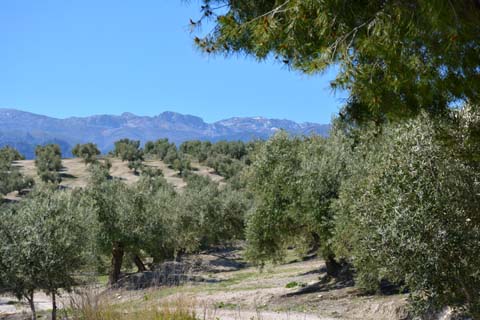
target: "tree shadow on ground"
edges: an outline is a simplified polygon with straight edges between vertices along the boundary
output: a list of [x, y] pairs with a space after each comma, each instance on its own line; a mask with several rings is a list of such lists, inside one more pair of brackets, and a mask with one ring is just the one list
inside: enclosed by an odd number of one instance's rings
[[282, 296], [283, 297], [292, 297], [297, 296], [314, 293], [325, 292], [343, 289], [349, 287], [353, 287], [355, 283], [352, 279], [345, 280], [332, 278], [325, 275], [318, 282], [305, 286], [294, 292], [289, 293]]
[[68, 173], [62, 172], [61, 171], [60, 175], [62, 179], [77, 179], [78, 177], [74, 175]]

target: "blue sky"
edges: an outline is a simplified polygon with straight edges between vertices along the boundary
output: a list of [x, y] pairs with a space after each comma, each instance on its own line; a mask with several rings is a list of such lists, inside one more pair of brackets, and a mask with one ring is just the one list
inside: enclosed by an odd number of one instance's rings
[[194, 0], [188, 4], [180, 0], [41, 0], [1, 0], [0, 8], [0, 107], [10, 107], [57, 117], [80, 116], [95, 114], [119, 114], [126, 111], [142, 115], [155, 115], [167, 110], [197, 115], [210, 122], [234, 116], [260, 116], [326, 123], [337, 112], [343, 101], [341, 94], [333, 95], [328, 83], [334, 76], [333, 70], [321, 76], [307, 76], [287, 70], [279, 64], [268, 62], [259, 63], [252, 58], [238, 57], [208, 57], [194, 48], [188, 25], [189, 18], [198, 16], [198, 2]]

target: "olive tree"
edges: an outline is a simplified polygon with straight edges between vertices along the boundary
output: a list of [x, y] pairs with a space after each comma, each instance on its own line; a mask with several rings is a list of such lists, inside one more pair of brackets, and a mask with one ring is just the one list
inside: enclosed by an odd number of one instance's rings
[[101, 169], [91, 172], [95, 175], [90, 181], [96, 183], [90, 185], [86, 192], [87, 201], [95, 215], [96, 227], [96, 240], [98, 247], [103, 253], [111, 256], [111, 265], [109, 277], [110, 284], [115, 284], [119, 279], [125, 253], [131, 248], [136, 246], [138, 235], [136, 226], [141, 222], [137, 218], [133, 209], [133, 194], [125, 184], [117, 180], [108, 180]]
[[0, 273], [3, 289], [16, 295], [19, 299], [24, 298], [29, 302], [32, 312], [32, 319], [36, 318], [34, 299], [34, 291], [43, 290], [52, 297], [52, 319], [56, 319], [57, 306], [56, 299], [60, 289], [69, 290], [77, 283], [74, 276], [86, 263], [86, 249], [88, 245], [89, 233], [86, 223], [89, 219], [86, 212], [79, 203], [70, 193], [56, 190], [50, 186], [40, 186], [25, 199], [17, 205], [13, 206], [1, 213], [0, 234], [2, 245], [0, 249]]
[[45, 182], [49, 181], [52, 182], [60, 182], [61, 178], [59, 172], [62, 168], [61, 156], [62, 156], [60, 147], [56, 144], [48, 144], [44, 146], [36, 146], [35, 153], [36, 157], [35, 162], [37, 168], [37, 172], [41, 180]]
[[86, 144], [78, 144], [72, 149], [72, 153], [74, 156], [82, 158], [84, 160], [85, 164], [95, 163], [97, 160], [97, 156], [101, 154], [101, 153], [96, 144], [92, 143], [88, 143]]
[[128, 161], [128, 165], [130, 169], [131, 169], [136, 173], [142, 166], [142, 162], [144, 159], [144, 154], [140, 146], [140, 141], [127, 139], [122, 139], [115, 142], [115, 146], [113, 154], [118, 157], [123, 161]]
[[300, 249], [319, 250], [326, 261], [327, 271], [330, 276], [337, 276], [341, 266], [335, 259], [331, 245], [331, 240], [334, 223], [334, 214], [331, 209], [331, 203], [338, 195], [338, 190], [342, 182], [346, 157], [350, 148], [350, 142], [343, 133], [340, 126], [336, 126], [329, 139], [314, 136], [309, 138], [290, 137], [286, 132], [280, 132], [261, 146], [252, 156], [252, 162], [246, 173], [247, 187], [254, 196], [255, 204], [248, 218], [247, 231], [248, 257], [261, 265], [270, 260], [277, 262], [281, 261], [285, 255], [286, 248], [296, 243]]
[[135, 209], [137, 215], [142, 217], [143, 223], [139, 228], [141, 229], [141, 240], [137, 249], [133, 254], [137, 265], [140, 268], [142, 264], [140, 257], [142, 252], [153, 258], [153, 263], [159, 263], [165, 260], [174, 258], [178, 247], [178, 234], [175, 226], [177, 202], [177, 194], [174, 189], [162, 176], [161, 171], [151, 170], [144, 170], [137, 184], [131, 190], [136, 193]]
[[179, 245], [179, 239], [183, 231], [176, 228], [176, 221], [177, 195], [172, 186], [168, 184], [159, 170], [150, 169], [143, 172], [136, 184], [129, 186], [119, 180], [108, 178], [108, 173], [106, 169], [97, 165], [92, 167], [90, 184], [86, 191], [86, 201], [94, 214], [96, 241], [98, 249], [104, 254], [111, 256], [111, 262], [109, 274], [109, 281], [112, 286], [120, 279], [125, 257], [131, 256], [139, 271], [145, 271], [146, 268], [142, 260], [143, 254], [152, 257], [155, 263], [174, 257]]
[[382, 279], [398, 284], [403, 284], [410, 289], [413, 305], [418, 312], [450, 306], [467, 310], [475, 318], [480, 317], [480, 303], [478, 292], [480, 281], [478, 270], [480, 266], [480, 217], [477, 212], [480, 207], [480, 177], [477, 162], [465, 159], [445, 142], [444, 135], [448, 135], [459, 144], [468, 139], [450, 124], [435, 120], [423, 114], [419, 118], [396, 125], [384, 127], [380, 136], [377, 128], [365, 131], [349, 166], [351, 175], [341, 188], [339, 198], [336, 202], [337, 218], [335, 241], [337, 254], [347, 257], [356, 266], [358, 284], [374, 290]]
[[176, 148], [174, 144], [169, 142], [169, 140], [165, 138], [166, 139], [160, 139], [156, 141], [148, 141], [145, 145], [144, 150], [146, 154], [155, 156], [162, 160], [164, 159], [168, 152], [170, 148]]
[[19, 151], [14, 148], [9, 146], [4, 146], [6, 147], [0, 148], [0, 159], [4, 159], [10, 162], [21, 160], [25, 160], [25, 158]]
[[178, 245], [177, 253], [194, 252], [215, 245], [225, 244], [243, 238], [244, 224], [246, 214], [250, 207], [250, 202], [242, 191], [236, 191], [229, 188], [220, 188], [218, 184], [205, 177], [193, 174], [186, 176], [187, 186], [178, 196], [174, 229], [176, 230]]
[[7, 147], [0, 149], [0, 195], [8, 193], [14, 191], [20, 191], [23, 189], [32, 187], [34, 183], [33, 179], [29, 177], [25, 177], [20, 171], [19, 168], [13, 165], [13, 161], [20, 160], [23, 158], [14, 148]]

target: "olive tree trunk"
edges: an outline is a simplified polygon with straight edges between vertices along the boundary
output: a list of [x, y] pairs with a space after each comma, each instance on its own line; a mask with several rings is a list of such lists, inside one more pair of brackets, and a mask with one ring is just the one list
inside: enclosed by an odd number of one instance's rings
[[143, 272], [147, 271], [147, 269], [145, 265], [142, 261], [140, 257], [138, 255], [134, 255], [134, 259], [133, 259], [136, 266], [138, 270], [138, 272]]
[[34, 301], [34, 293], [32, 290], [31, 293], [30, 291], [26, 297], [27, 302], [28, 301], [31, 311], [31, 320], [35, 320], [37, 319], [36, 315], [36, 311]]
[[116, 243], [113, 248], [112, 250], [111, 271], [110, 269], [109, 281], [110, 285], [113, 285], [118, 282], [118, 281], [120, 277], [122, 264], [123, 263], [124, 251], [123, 245], [119, 243]]
[[342, 264], [338, 263], [333, 255], [329, 255], [325, 260], [327, 275], [334, 278], [338, 277], [342, 269]]
[[51, 320], [56, 320], [57, 318], [57, 310], [56, 295], [54, 291], [51, 295], [52, 301], [52, 305]]

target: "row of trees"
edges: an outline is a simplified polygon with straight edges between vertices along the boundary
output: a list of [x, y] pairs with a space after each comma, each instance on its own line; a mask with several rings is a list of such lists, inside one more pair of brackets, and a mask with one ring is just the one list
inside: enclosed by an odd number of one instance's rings
[[[249, 162], [248, 153], [253, 150], [255, 143], [231, 142], [222, 141], [212, 144], [211, 142], [191, 141], [184, 142], [178, 149], [174, 143], [170, 143], [167, 139], [160, 139], [154, 142], [150, 141], [146, 143], [144, 149], [141, 148], [140, 141], [127, 139], [122, 139], [114, 143], [115, 147], [111, 154], [128, 163], [128, 167], [137, 174], [144, 169], [143, 162], [146, 156], [155, 158], [163, 161], [184, 176], [191, 168], [191, 161], [194, 160], [211, 167], [219, 174], [227, 178], [237, 177], [242, 170]], [[37, 173], [42, 182], [61, 182], [62, 154], [59, 146], [54, 143], [36, 147], [35, 153], [36, 157], [35, 162]], [[33, 180], [29, 178], [23, 178], [17, 168], [13, 165], [13, 161], [25, 159], [14, 148], [6, 147], [0, 150], [0, 161], [2, 168], [1, 173], [3, 177], [1, 181], [0, 192], [4, 194], [13, 191], [31, 187]], [[98, 163], [98, 158], [101, 153], [97, 146], [91, 142], [84, 144], [77, 144], [72, 150], [72, 154], [76, 157], [83, 159], [86, 165]]]
[[260, 143], [259, 141], [245, 143], [241, 141], [221, 141], [214, 143], [207, 141], [201, 141], [196, 140], [192, 141], [187, 141], [181, 144], [179, 148], [181, 153], [189, 156], [197, 161], [206, 165], [214, 169], [216, 173], [224, 177], [228, 180], [237, 177], [244, 167], [250, 163], [249, 154], [254, 150], [256, 145]]
[[246, 232], [249, 259], [259, 264], [283, 259], [286, 248], [297, 242], [299, 248], [312, 249], [318, 248], [327, 261], [327, 272], [334, 277], [340, 275], [346, 264], [354, 267], [357, 285], [374, 292], [386, 281], [409, 290], [413, 309], [420, 314], [450, 306], [466, 312], [476, 318], [480, 317], [480, 300], [478, 295], [480, 259], [480, 166], [478, 133], [480, 129], [480, 114], [473, 108], [468, 107], [453, 112], [449, 120], [436, 118], [423, 114], [412, 120], [380, 126], [373, 124], [360, 127], [337, 122], [329, 138], [293, 138], [282, 132], [265, 143], [253, 156], [252, 164], [246, 171], [247, 188], [255, 197], [254, 209], [248, 218]]
[[168, 141], [168, 139], [160, 139], [153, 142], [151, 141], [146, 143], [144, 148], [145, 154], [159, 159], [170, 165], [176, 170], [183, 173], [191, 169], [190, 161], [195, 161], [206, 165], [214, 169], [216, 173], [228, 179], [238, 176], [238, 175], [249, 162], [248, 154], [253, 150], [256, 143], [245, 143], [241, 141], [221, 141], [214, 143], [207, 141], [194, 140], [184, 142], [177, 148], [175, 144]]
[[42, 290], [52, 296], [53, 304], [52, 319], [56, 318], [56, 297], [60, 289], [69, 290], [78, 283], [78, 276], [84, 272], [108, 269], [110, 283], [114, 284], [119, 280], [126, 261], [133, 261], [140, 271], [146, 271], [145, 258], [149, 258], [155, 264], [219, 244], [225, 244], [243, 237], [244, 218], [251, 202], [243, 192], [229, 188], [221, 188], [209, 179], [195, 175], [186, 175], [187, 187], [179, 194], [165, 180], [160, 171], [143, 169], [138, 183], [129, 186], [120, 180], [110, 177], [107, 166], [100, 162], [89, 165], [90, 179], [88, 186], [82, 189], [62, 190], [55, 183], [39, 184], [21, 202], [0, 206], [0, 290], [10, 292], [29, 301], [34, 315], [34, 291]]

